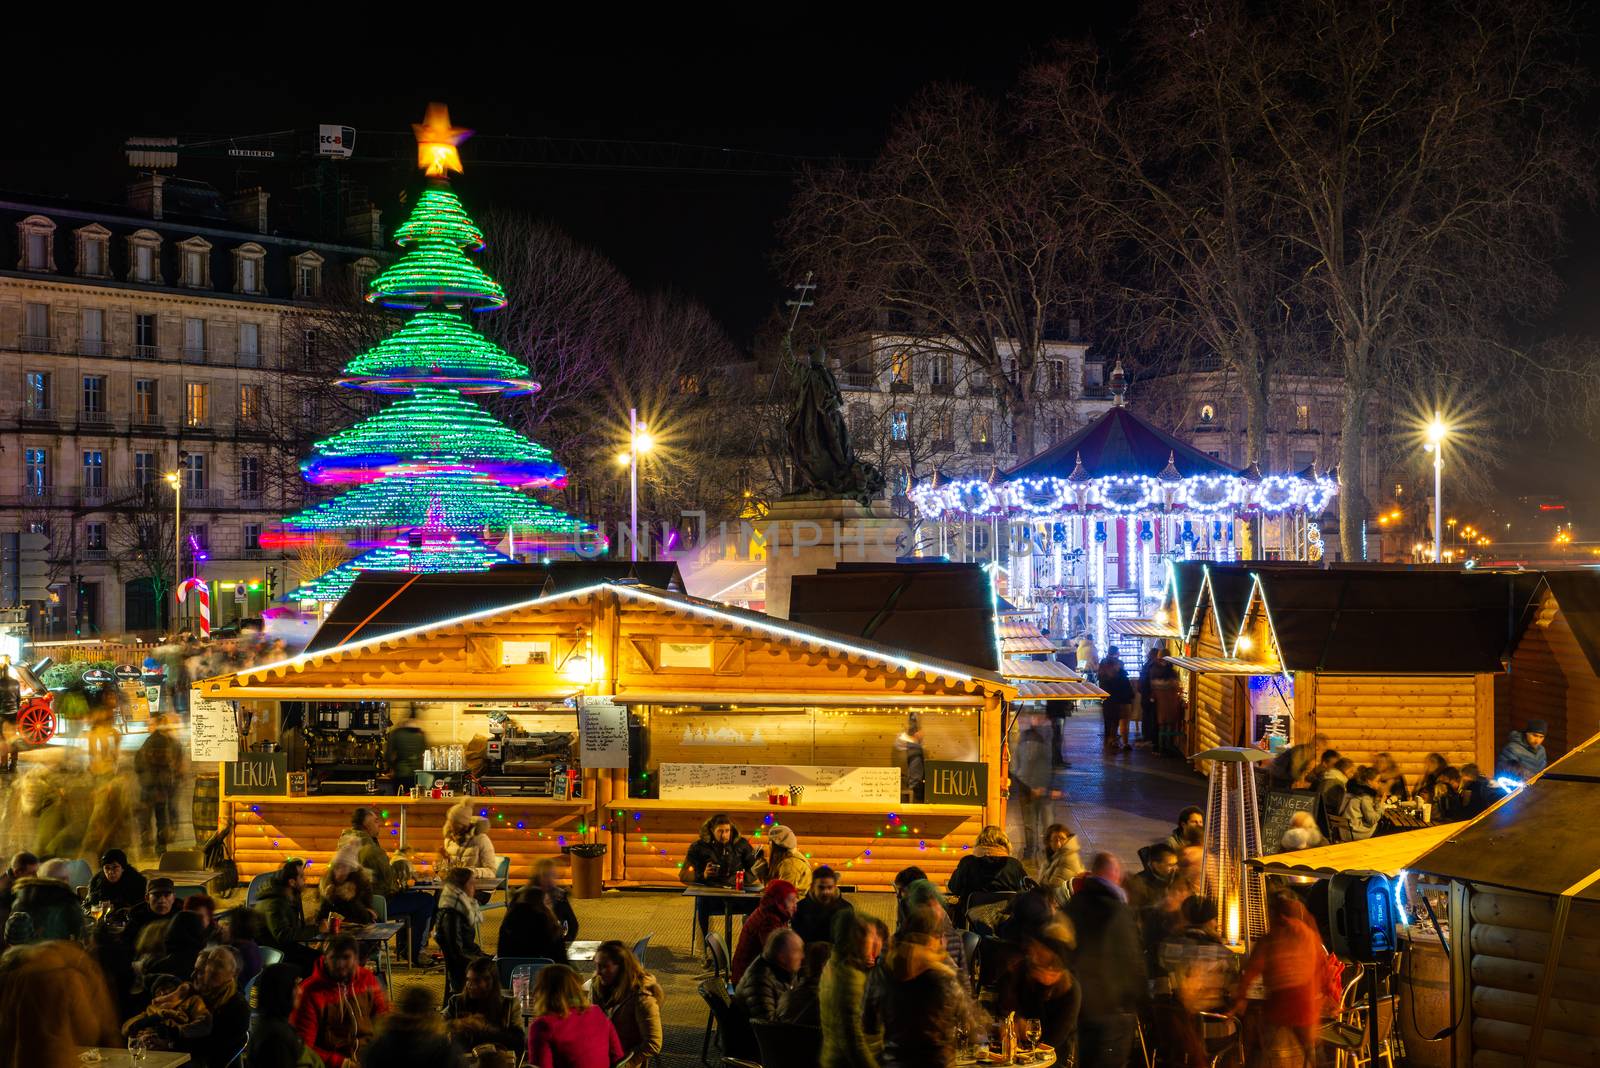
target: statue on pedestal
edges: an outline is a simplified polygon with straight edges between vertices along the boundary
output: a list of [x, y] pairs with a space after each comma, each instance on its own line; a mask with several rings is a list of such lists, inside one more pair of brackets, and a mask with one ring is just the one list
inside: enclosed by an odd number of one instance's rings
[[834, 375], [826, 365], [824, 352], [820, 346], [811, 349], [808, 364], [800, 370], [798, 403], [785, 424], [787, 441], [795, 472], [791, 495], [852, 499], [869, 507], [872, 497], [884, 488], [885, 477], [873, 466], [858, 459], [851, 445], [844, 415], [842, 395]]

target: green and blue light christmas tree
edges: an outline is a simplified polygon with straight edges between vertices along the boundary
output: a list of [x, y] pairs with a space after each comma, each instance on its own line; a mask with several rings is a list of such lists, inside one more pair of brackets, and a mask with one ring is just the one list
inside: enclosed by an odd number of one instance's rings
[[366, 551], [303, 585], [290, 599], [327, 601], [341, 598], [362, 570], [423, 572], [484, 570], [509, 559], [480, 539], [513, 528], [519, 542], [537, 543], [589, 534], [589, 525], [527, 495], [526, 491], [564, 486], [567, 474], [547, 448], [510, 429], [472, 398], [479, 396], [529, 394], [539, 390], [525, 365], [471, 326], [471, 316], [505, 307], [505, 291], [466, 254], [484, 248], [484, 236], [449, 185], [448, 171], [461, 169], [456, 147], [468, 132], [450, 126], [443, 106], [431, 105], [426, 123], [416, 126], [420, 163], [429, 181], [395, 239], [405, 254], [373, 280], [367, 300], [413, 314], [398, 331], [346, 364], [340, 386], [398, 397], [393, 405], [323, 441], [300, 467], [308, 483], [352, 486], [344, 493], [284, 519], [286, 529], [311, 536], [339, 530], [382, 531], [378, 540], [357, 545]]

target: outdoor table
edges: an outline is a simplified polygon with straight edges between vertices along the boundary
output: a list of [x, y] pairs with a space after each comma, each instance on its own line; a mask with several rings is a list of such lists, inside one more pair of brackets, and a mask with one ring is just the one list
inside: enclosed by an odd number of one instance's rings
[[575, 940], [567, 945], [567, 956], [568, 962], [592, 962], [601, 943], [599, 940]]
[[[79, 1062], [87, 1068], [132, 1068], [134, 1062], [128, 1049], [94, 1047], [80, 1051]], [[146, 1051], [139, 1068], [177, 1068], [190, 1062], [190, 1055], [184, 1052], [162, 1051]], [[97, 1061], [90, 1054], [99, 1054]]]
[[144, 873], [148, 879], [157, 878], [168, 878], [177, 886], [199, 886], [203, 888], [209, 882], [222, 874], [221, 870], [208, 869], [204, 870], [182, 870], [168, 871], [160, 870]]
[[758, 884], [753, 886], [748, 881], [743, 891], [731, 888], [696, 884], [687, 886], [683, 892], [683, 896], [694, 898], [704, 897], [722, 899], [725, 924], [725, 939], [729, 953], [733, 952], [732, 918], [736, 910], [741, 915], [749, 915], [759, 903], [763, 888]]
[[[1014, 1064], [1028, 1068], [1049, 1068], [1057, 1063], [1057, 1052], [1052, 1050], [1038, 1050], [1019, 1054]], [[971, 1068], [971, 1066], [996, 1065], [1002, 1063], [998, 1061], [982, 1061], [966, 1056], [959, 1056], [952, 1062], [958, 1068]]]
[[1378, 836], [1422, 828], [1429, 826], [1418, 811], [1393, 805], [1384, 811], [1374, 832], [1374, 836]]
[[[375, 943], [379, 946], [380, 966], [384, 974], [385, 986], [390, 985], [392, 979], [387, 950], [387, 944], [404, 928], [404, 921], [385, 921], [359, 925], [344, 923], [338, 933], [350, 935], [360, 943]], [[298, 940], [310, 944], [325, 942], [331, 936], [331, 932], [318, 932]]]

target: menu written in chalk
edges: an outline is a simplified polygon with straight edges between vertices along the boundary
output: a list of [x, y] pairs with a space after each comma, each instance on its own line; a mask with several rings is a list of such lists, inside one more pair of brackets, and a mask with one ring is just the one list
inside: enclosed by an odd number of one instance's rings
[[897, 805], [901, 795], [901, 771], [895, 767], [859, 767], [691, 764], [663, 763], [660, 768], [660, 796], [696, 800], [765, 801], [771, 792], [788, 790], [790, 786], [803, 786], [802, 804], [814, 802], [884, 804]]
[[580, 741], [580, 765], [585, 768], [629, 768], [629, 745], [628, 716], [626, 707], [608, 699], [584, 697], [578, 710]]
[[190, 737], [191, 759], [196, 762], [221, 762], [238, 761], [238, 729], [233, 701], [203, 698], [198, 690], [191, 690], [190, 707]]

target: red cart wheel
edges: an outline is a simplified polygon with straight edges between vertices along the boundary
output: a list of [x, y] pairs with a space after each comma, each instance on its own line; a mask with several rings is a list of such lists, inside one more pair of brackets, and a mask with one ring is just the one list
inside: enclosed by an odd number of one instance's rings
[[27, 742], [34, 745], [43, 745], [51, 739], [56, 731], [57, 723], [49, 698], [30, 698], [23, 702], [17, 716], [17, 733]]

